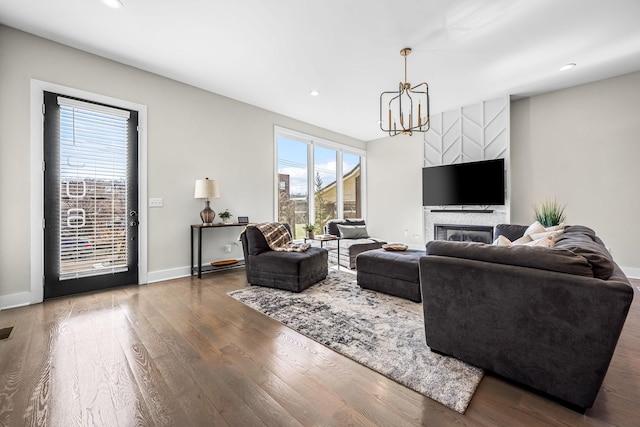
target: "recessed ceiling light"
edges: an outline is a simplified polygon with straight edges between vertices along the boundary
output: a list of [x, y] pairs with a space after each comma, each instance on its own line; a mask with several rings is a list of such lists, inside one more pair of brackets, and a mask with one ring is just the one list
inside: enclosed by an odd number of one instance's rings
[[319, 91], [315, 90], [311, 90], [313, 91], [310, 91], [310, 95], [313, 96], [317, 96], [319, 95]]
[[567, 64], [566, 64], [560, 68], [560, 71], [566, 71], [571, 69], [575, 67], [577, 65], [574, 63], [569, 63]]
[[104, 4], [111, 8], [117, 9], [123, 7], [123, 3], [119, 0], [102, 0]]

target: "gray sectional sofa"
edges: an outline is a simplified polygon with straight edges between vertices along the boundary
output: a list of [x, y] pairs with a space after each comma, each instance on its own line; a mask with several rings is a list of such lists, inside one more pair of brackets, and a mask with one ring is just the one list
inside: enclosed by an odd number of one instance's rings
[[[341, 237], [339, 241], [332, 241], [325, 243], [325, 247], [330, 248], [334, 248], [338, 243], [340, 246], [340, 257], [339, 261], [341, 266], [351, 269], [356, 267], [356, 259], [357, 255], [365, 251], [382, 248], [381, 247], [388, 242], [379, 239], [370, 237], [366, 228], [366, 222], [362, 219], [332, 219], [327, 222], [324, 230], [325, 234], [329, 234]], [[338, 263], [338, 256], [336, 250], [329, 250], [329, 262], [334, 263]]]
[[[419, 260], [420, 276], [427, 344], [434, 351], [455, 357], [555, 397], [574, 409], [581, 410], [592, 406], [605, 376], [633, 298], [633, 290], [627, 278], [612, 258], [601, 239], [589, 228], [581, 226], [568, 226], [552, 248], [520, 246], [508, 247], [464, 242], [432, 241], [425, 246], [427, 255]], [[526, 230], [526, 226], [498, 225], [495, 234], [515, 240]]]

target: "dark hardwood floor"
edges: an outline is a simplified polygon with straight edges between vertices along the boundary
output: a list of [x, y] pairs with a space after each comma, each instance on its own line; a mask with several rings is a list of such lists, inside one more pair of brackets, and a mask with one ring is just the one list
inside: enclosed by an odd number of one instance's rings
[[494, 377], [485, 375], [464, 416], [400, 385], [340, 355], [228, 297], [225, 292], [247, 286], [243, 270], [205, 275], [202, 280], [187, 278], [141, 286], [132, 286], [55, 300], [0, 312], [0, 328], [14, 327], [9, 339], [0, 340], [0, 426], [160, 425], [194, 426], [363, 425], [404, 426], [427, 425], [528, 425], [608, 425], [625, 426], [640, 425], [640, 296], [636, 295], [614, 357], [594, 407], [582, 416], [548, 399]]

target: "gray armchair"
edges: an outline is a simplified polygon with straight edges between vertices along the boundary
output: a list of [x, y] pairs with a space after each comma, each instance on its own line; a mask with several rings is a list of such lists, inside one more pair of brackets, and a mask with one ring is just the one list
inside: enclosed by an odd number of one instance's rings
[[[249, 225], [241, 236], [245, 260], [245, 268], [248, 282], [252, 285], [269, 287], [299, 292], [324, 279], [328, 273], [328, 254], [326, 249], [312, 247], [303, 252], [285, 252], [273, 251], [268, 245], [262, 233], [254, 226]], [[290, 224], [284, 224], [287, 229], [291, 232]]]

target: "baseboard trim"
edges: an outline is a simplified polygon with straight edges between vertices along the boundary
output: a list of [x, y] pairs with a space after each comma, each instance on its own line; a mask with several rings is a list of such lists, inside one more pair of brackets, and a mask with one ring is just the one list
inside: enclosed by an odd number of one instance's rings
[[18, 293], [5, 295], [0, 295], [0, 310], [4, 310], [26, 306], [36, 303], [41, 301], [34, 301], [35, 297], [32, 292], [22, 292]]
[[190, 275], [190, 267], [180, 267], [178, 268], [149, 272], [147, 276], [147, 283], [152, 283], [179, 278], [186, 277]]
[[[0, 295], [0, 310], [4, 310], [26, 306], [42, 302], [42, 297], [40, 294], [39, 296], [32, 292], [21, 292], [19, 293], [4, 295]], [[189, 276], [190, 272], [189, 267], [181, 267], [179, 268], [149, 272], [147, 274], [146, 282], [141, 284], [154, 283]]]
[[620, 267], [628, 278], [639, 279], [640, 279], [640, 268], [634, 267]]

